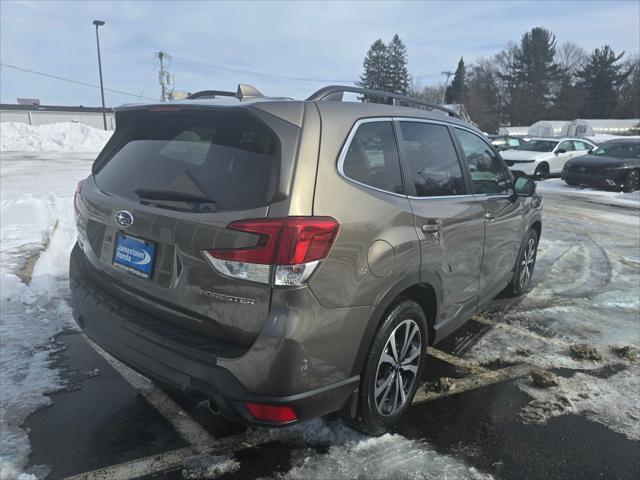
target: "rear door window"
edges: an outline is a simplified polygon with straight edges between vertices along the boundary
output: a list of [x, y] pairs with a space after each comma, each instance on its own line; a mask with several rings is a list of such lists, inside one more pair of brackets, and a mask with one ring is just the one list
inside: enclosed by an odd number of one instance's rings
[[418, 122], [401, 121], [402, 142], [409, 166], [409, 173], [415, 187], [416, 195], [420, 197], [460, 195], [466, 193], [463, 175], [453, 143], [447, 127], [443, 125]]
[[557, 147], [556, 151], [563, 150], [566, 152], [574, 151], [574, 145], [573, 141], [565, 141], [561, 143]]
[[223, 113], [190, 111], [186, 112], [150, 112], [136, 114], [119, 148], [106, 159], [96, 174], [95, 179], [100, 188], [110, 193], [165, 207], [195, 211], [243, 210], [268, 205], [274, 190], [280, 162], [280, 146], [278, 137], [265, 125], [247, 114], [229, 112]]
[[403, 190], [399, 158], [393, 127], [391, 121], [374, 121], [360, 124], [349, 144], [341, 166], [341, 171], [346, 177], [364, 185], [389, 192], [401, 194]]
[[511, 179], [507, 173], [501, 158], [495, 153], [488, 143], [477, 135], [468, 131], [456, 127], [455, 132], [464, 153], [469, 169], [475, 194], [505, 194], [509, 193]]

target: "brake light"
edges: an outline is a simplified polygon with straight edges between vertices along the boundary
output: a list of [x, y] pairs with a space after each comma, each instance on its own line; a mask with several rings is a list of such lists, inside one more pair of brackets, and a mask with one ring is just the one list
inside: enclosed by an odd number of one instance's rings
[[205, 250], [205, 256], [216, 270], [228, 276], [264, 283], [270, 283], [273, 270], [273, 284], [280, 286], [296, 286], [306, 282], [317, 266], [328, 254], [338, 233], [339, 225], [332, 217], [289, 217], [282, 219], [261, 219], [232, 222], [227, 228], [233, 230], [259, 235], [257, 245], [247, 248]]
[[260, 404], [249, 402], [243, 402], [249, 412], [255, 419], [265, 421], [276, 423], [288, 423], [297, 420], [297, 415], [293, 408], [288, 406], [279, 406]]
[[74, 193], [73, 200], [74, 213], [76, 217], [77, 216], [79, 215], [78, 203], [78, 197], [81, 191], [83, 181], [79, 181], [77, 185]]

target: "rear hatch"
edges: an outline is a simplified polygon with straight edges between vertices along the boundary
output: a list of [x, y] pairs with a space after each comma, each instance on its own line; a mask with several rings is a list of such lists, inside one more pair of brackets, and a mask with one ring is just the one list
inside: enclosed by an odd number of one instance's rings
[[157, 106], [124, 110], [117, 113], [117, 130], [94, 164], [92, 175], [83, 182], [77, 200], [79, 241], [89, 261], [99, 271], [110, 292], [133, 306], [185, 327], [224, 340], [244, 345], [251, 344], [267, 319], [272, 288], [259, 277], [235, 278], [219, 272], [207, 258], [207, 251], [254, 247], [263, 238], [255, 234], [228, 229], [230, 223], [238, 220], [267, 218], [273, 206], [287, 201], [300, 128], [258, 109], [238, 107], [200, 108]]

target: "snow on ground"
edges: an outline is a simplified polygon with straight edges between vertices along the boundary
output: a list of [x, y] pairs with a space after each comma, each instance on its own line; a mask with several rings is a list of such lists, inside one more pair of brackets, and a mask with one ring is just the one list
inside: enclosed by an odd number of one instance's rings
[[[544, 389], [536, 388], [529, 379], [519, 381], [517, 385], [534, 399], [522, 412], [524, 420], [542, 423], [555, 416], [569, 413], [580, 414], [634, 440], [640, 440], [640, 416], [637, 411], [640, 400], [640, 357], [621, 358], [611, 347], [631, 346], [637, 352], [640, 348], [640, 216], [637, 209], [623, 209], [569, 201], [564, 197], [549, 197], [544, 205], [545, 216], [532, 290], [505, 310], [485, 314], [498, 320], [496, 326], [486, 333], [466, 354], [468, 358], [483, 363], [498, 360], [516, 363], [528, 363], [545, 369], [569, 369], [574, 371], [569, 378], [560, 377], [560, 386]], [[599, 352], [601, 360], [586, 360], [572, 357], [570, 347], [576, 344], [587, 344]]]
[[546, 192], [554, 192], [574, 195], [584, 196], [585, 200], [590, 199], [607, 203], [612, 205], [640, 207], [640, 190], [635, 192], [627, 193], [618, 191], [606, 190], [567, 185], [562, 179], [548, 179], [543, 181], [537, 182], [537, 190], [543, 194]]
[[[45, 394], [64, 387], [58, 371], [51, 364], [50, 355], [61, 348], [51, 338], [66, 328], [74, 328], [68, 303], [67, 266], [68, 255], [75, 239], [72, 198], [77, 181], [86, 176], [90, 168], [92, 157], [87, 155], [68, 158], [54, 155], [38, 160], [26, 158], [19, 160], [13, 154], [3, 153], [0, 159], [0, 262], [0, 303], [2, 314], [0, 320], [0, 335], [2, 342], [0, 355], [0, 479], [19, 479], [28, 460], [30, 448], [28, 434], [20, 427], [28, 415], [51, 402]], [[30, 480], [35, 476], [24, 474], [21, 479]]]
[[0, 127], [0, 151], [41, 152], [66, 151], [89, 152], [96, 152], [100, 151], [113, 132], [98, 129], [75, 122], [64, 122], [32, 126], [18, 122], [1, 122]]

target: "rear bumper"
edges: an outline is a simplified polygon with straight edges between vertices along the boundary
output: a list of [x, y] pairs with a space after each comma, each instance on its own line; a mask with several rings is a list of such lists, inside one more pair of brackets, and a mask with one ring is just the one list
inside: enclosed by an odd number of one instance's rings
[[[317, 417], [342, 409], [359, 385], [359, 376], [347, 378], [300, 393], [278, 396], [261, 394], [250, 391], [227, 369], [218, 365], [219, 358], [241, 359], [243, 352], [235, 345], [229, 345], [158, 320], [110, 295], [96, 282], [82, 250], [77, 244], [72, 251], [70, 262], [70, 283], [74, 317], [83, 331], [102, 348], [119, 360], [148, 377], [187, 394], [200, 394], [213, 399], [224, 415], [230, 419], [250, 424], [274, 426], [252, 418], [242, 402], [292, 406], [296, 413], [299, 421]], [[246, 365], [247, 369], [259, 370], [259, 365]], [[282, 384], [288, 381], [283, 377]]]

